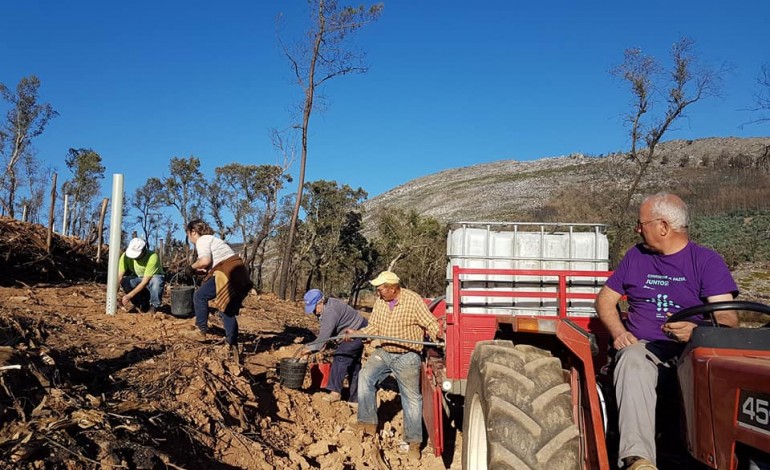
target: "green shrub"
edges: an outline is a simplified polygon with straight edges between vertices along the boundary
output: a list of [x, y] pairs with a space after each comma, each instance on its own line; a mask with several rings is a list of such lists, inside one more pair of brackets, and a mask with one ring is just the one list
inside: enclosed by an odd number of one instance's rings
[[692, 219], [690, 230], [691, 238], [698, 243], [713, 248], [721, 254], [730, 267], [742, 262], [753, 262], [770, 260], [770, 211], [757, 211], [755, 212], [738, 212], [721, 215], [697, 216]]

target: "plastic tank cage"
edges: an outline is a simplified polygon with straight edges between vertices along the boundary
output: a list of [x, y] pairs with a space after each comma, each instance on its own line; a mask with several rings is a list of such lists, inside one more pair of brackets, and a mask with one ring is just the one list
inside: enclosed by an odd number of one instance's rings
[[[606, 234], [607, 226], [601, 224], [537, 223], [458, 222], [450, 225], [447, 244], [448, 257], [446, 298], [448, 310], [453, 310], [452, 267], [488, 269], [557, 270], [580, 271], [607, 271], [609, 247]], [[485, 296], [463, 297], [462, 312], [471, 314], [475, 313], [521, 315], [556, 315], [558, 307], [557, 299], [530, 297], [526, 298]], [[558, 276], [530, 275], [462, 274], [460, 288], [507, 292], [556, 292], [558, 285]], [[596, 294], [606, 280], [604, 276], [594, 277], [581, 276], [568, 279], [568, 291]], [[594, 316], [593, 300], [571, 300], [567, 306], [567, 316]]]

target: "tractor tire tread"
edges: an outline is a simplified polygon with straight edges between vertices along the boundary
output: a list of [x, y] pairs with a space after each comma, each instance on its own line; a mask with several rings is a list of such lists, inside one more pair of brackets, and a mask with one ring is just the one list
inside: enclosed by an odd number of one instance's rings
[[[547, 351], [528, 345], [515, 345], [496, 341], [492, 343], [479, 343], [473, 353], [469, 373], [466, 400], [466, 423], [468, 417], [471, 400], [479, 400], [484, 415], [487, 447], [486, 453], [488, 468], [498, 470], [511, 468], [550, 469], [579, 469], [579, 433], [573, 419], [570, 386], [566, 383], [560, 360], [554, 357]], [[468, 443], [464, 447], [463, 466], [469, 461], [465, 454], [473, 451]]]

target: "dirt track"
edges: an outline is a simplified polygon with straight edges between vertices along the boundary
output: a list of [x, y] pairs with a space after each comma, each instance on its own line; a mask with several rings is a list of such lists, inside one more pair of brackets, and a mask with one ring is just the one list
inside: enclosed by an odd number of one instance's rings
[[21, 365], [21, 369], [0, 370], [0, 402], [3, 406], [0, 433], [0, 466], [11, 468], [133, 468], [364, 469], [368, 468], [429, 469], [459, 468], [458, 457], [435, 457], [430, 446], [423, 448], [421, 462], [412, 462], [396, 451], [402, 428], [401, 406], [393, 390], [380, 390], [380, 435], [375, 439], [354, 430], [355, 411], [345, 403], [326, 403], [308, 375], [302, 390], [287, 389], [279, 384], [275, 367], [281, 358], [290, 356], [317, 331], [317, 320], [304, 314], [299, 303], [251, 294], [240, 314], [243, 368], [227, 360], [217, 320], [211, 316], [217, 340], [203, 345], [183, 336], [192, 329], [192, 319], [179, 319], [165, 313], [105, 315], [105, 285], [84, 284], [66, 287], [0, 288], [0, 357], [0, 366]]

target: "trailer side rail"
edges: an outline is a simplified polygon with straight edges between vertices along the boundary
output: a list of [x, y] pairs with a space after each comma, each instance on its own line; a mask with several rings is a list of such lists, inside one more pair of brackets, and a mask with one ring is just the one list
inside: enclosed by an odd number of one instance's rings
[[[452, 269], [452, 279], [453, 305], [448, 306], [446, 317], [447, 327], [447, 377], [455, 380], [466, 379], [472, 351], [477, 342], [494, 338], [498, 323], [510, 323], [516, 331], [555, 333], [556, 319], [570, 319], [587, 331], [591, 331], [598, 321], [594, 311], [587, 315], [571, 313], [569, 308], [571, 301], [594, 301], [598, 291], [613, 271], [571, 270], [495, 269], [477, 268], [465, 268], [454, 265]], [[554, 302], [551, 307], [519, 308], [514, 305], [517, 300], [527, 299], [542, 303], [546, 301]], [[467, 302], [468, 297], [485, 298], [485, 304]], [[473, 276], [495, 276], [494, 280], [473, 279]], [[502, 301], [512, 302], [510, 306], [502, 307]], [[592, 287], [591, 292], [584, 292], [586, 287]], [[464, 283], [472, 284], [472, 287], [464, 287]], [[528, 279], [523, 282], [515, 281], [522, 278]], [[478, 286], [486, 283], [493, 287]]]

